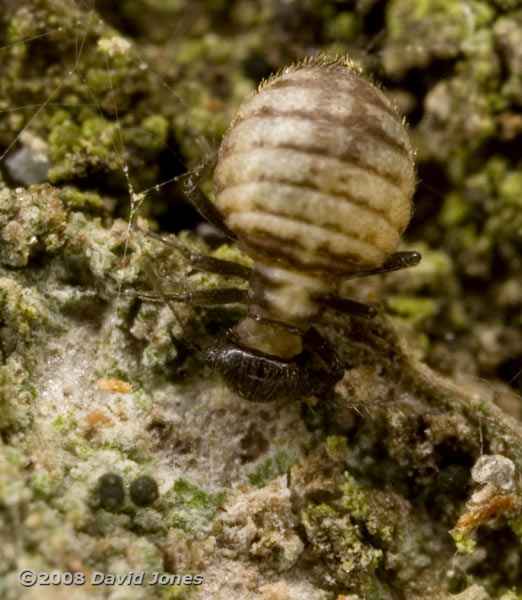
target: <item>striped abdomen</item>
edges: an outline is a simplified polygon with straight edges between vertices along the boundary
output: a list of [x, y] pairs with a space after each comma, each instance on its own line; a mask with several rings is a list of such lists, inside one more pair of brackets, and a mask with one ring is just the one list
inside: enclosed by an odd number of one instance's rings
[[336, 60], [317, 59], [289, 68], [261, 85], [259, 91], [242, 105], [222, 144], [214, 177], [217, 204], [229, 227], [238, 234], [241, 247], [259, 261], [268, 261], [294, 270], [346, 274], [379, 266], [396, 249], [411, 215], [411, 202], [415, 181], [412, 150], [404, 124], [395, 109], [382, 92], [349, 63], [342, 65]]

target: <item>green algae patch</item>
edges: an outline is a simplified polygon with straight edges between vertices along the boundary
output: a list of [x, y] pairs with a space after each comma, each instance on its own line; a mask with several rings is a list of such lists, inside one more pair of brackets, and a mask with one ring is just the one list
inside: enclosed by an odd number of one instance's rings
[[325, 443], [325, 447], [326, 453], [330, 459], [335, 460], [342, 460], [346, 456], [348, 449], [348, 445], [346, 436], [335, 435], [331, 435], [326, 438]]
[[456, 226], [466, 221], [470, 216], [472, 212], [470, 205], [461, 194], [454, 192], [447, 195], [442, 208], [439, 214], [439, 219], [442, 226], [449, 227]]
[[0, 263], [12, 267], [19, 267], [27, 265], [31, 257], [42, 251], [53, 254], [61, 250], [64, 244], [67, 214], [56, 190], [47, 185], [32, 186], [31, 191], [20, 188], [13, 190], [0, 190], [0, 233], [2, 241], [0, 248]]
[[226, 498], [226, 494], [222, 492], [213, 495], [205, 492], [196, 486], [181, 478], [176, 481], [172, 487], [165, 495], [164, 500], [167, 504], [168, 508], [168, 518], [171, 526], [177, 527], [191, 533], [208, 528], [216, 512], [224, 502]]
[[499, 187], [499, 195], [502, 200], [509, 204], [512, 204], [522, 209], [522, 174], [518, 172], [509, 172], [503, 179]]
[[388, 498], [387, 502], [391, 509], [389, 513], [383, 509], [385, 505], [379, 507], [378, 496], [365, 491], [363, 487], [352, 477], [348, 473], [344, 473], [344, 482], [340, 485], [340, 489], [343, 494], [339, 504], [355, 519], [364, 523], [371, 534], [377, 536], [384, 542], [390, 542], [395, 532], [394, 518], [397, 519], [397, 514], [393, 517], [393, 509], [399, 507], [397, 506], [392, 508], [392, 497]]
[[476, 550], [477, 544], [476, 540], [472, 536], [471, 531], [463, 531], [454, 529], [449, 532], [455, 543], [456, 548], [459, 553], [464, 554], [472, 554]]
[[96, 194], [98, 193], [81, 191], [74, 187], [69, 186], [60, 187], [60, 195], [66, 207], [70, 210], [76, 210], [96, 213], [100, 212], [105, 208], [109, 208], [111, 203], [110, 199], [105, 199]]
[[116, 171], [121, 167], [121, 159], [117, 151], [117, 137], [118, 133], [117, 124], [109, 122], [97, 116], [84, 119], [80, 125], [64, 115], [64, 119], [52, 129], [49, 135], [49, 155], [54, 165], [49, 172], [49, 179], [52, 183], [56, 183], [84, 177], [98, 169], [104, 169]]
[[27, 371], [20, 359], [14, 356], [9, 356], [0, 367], [0, 429], [7, 429], [10, 427], [24, 427], [29, 425], [31, 420], [31, 414], [29, 408], [35, 396], [35, 392], [34, 381], [31, 373]]
[[[461, 3], [448, 0], [394, 0], [387, 5], [387, 20], [389, 31], [384, 58], [384, 63], [388, 71], [396, 76], [401, 75], [408, 69], [414, 67], [424, 68], [435, 58], [449, 58], [457, 56], [461, 42], [469, 31], [469, 17], [463, 9]], [[423, 44], [414, 44], [407, 42], [414, 39], [423, 39]]]
[[322, 557], [328, 564], [333, 576], [342, 583], [349, 585], [356, 581], [359, 587], [363, 589], [368, 585], [372, 572], [378, 567], [383, 557], [382, 551], [363, 542], [360, 530], [350, 519], [350, 517], [340, 515], [331, 507], [324, 504], [307, 506], [301, 513], [301, 521], [304, 527], [313, 552]]
[[156, 157], [164, 149], [168, 139], [169, 129], [168, 121], [161, 115], [151, 115], [143, 119], [136, 131], [132, 139], [132, 143], [136, 145], [141, 151], [147, 154], [152, 158]]
[[401, 317], [414, 323], [421, 321], [435, 314], [436, 313], [437, 305], [433, 299], [409, 297], [407, 296], [391, 296], [386, 299], [387, 307], [390, 313]]
[[517, 593], [515, 589], [512, 589], [500, 597], [500, 600], [522, 600], [522, 595]]
[[285, 474], [297, 460], [294, 454], [284, 451], [279, 452], [262, 463], [258, 467], [253, 473], [248, 474], [248, 478], [251, 484], [257, 487], [263, 487], [270, 481], [281, 475]]

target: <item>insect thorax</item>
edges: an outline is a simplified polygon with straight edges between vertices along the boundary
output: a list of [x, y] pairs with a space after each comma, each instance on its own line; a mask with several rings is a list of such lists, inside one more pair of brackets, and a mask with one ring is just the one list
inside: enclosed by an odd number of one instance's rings
[[[262, 352], [284, 358], [289, 358], [299, 353], [302, 349], [300, 332], [304, 332], [318, 318], [323, 310], [320, 299], [336, 290], [335, 282], [323, 274], [303, 273], [278, 265], [256, 262], [253, 267], [249, 296], [249, 316], [240, 323], [236, 329], [238, 336], [244, 345]], [[295, 327], [297, 331], [289, 331], [288, 326]], [[267, 320], [261, 322], [257, 319]]]

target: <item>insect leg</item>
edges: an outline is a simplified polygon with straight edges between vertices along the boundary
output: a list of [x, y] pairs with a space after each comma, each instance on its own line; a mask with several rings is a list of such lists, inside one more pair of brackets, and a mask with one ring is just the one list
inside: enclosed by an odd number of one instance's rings
[[360, 277], [378, 274], [381, 274], [414, 266], [420, 262], [421, 258], [421, 254], [416, 251], [405, 251], [401, 252], [397, 252], [391, 255], [389, 259], [384, 262], [381, 267], [357, 273], [356, 277]]
[[194, 207], [202, 217], [231, 239], [238, 240], [237, 235], [229, 229], [224, 220], [222, 215], [218, 209], [207, 197], [201, 190], [197, 183], [197, 177], [193, 174], [189, 174], [186, 179], [184, 185], [184, 191], [186, 196]]
[[327, 365], [331, 366], [333, 371], [342, 371], [342, 366], [334, 349], [327, 339], [322, 336], [314, 327], [309, 328], [303, 336], [303, 343], [306, 345], [311, 346], [314, 350], [324, 361]]
[[174, 294], [166, 294], [163, 290], [160, 283], [153, 266], [150, 266], [148, 270], [155, 292], [154, 294], [150, 294], [148, 300], [151, 301], [162, 301], [168, 305], [173, 315], [180, 326], [177, 312], [174, 307], [174, 302], [182, 302], [196, 306], [201, 305], [210, 305], [236, 303], [245, 303], [249, 294], [245, 291], [237, 288], [218, 288], [203, 290], [196, 290]]
[[174, 294], [172, 293], [156, 292], [156, 293], [131, 290], [121, 290], [120, 294], [124, 296], [132, 296], [146, 301], [167, 303], [174, 302], [180, 302], [195, 306], [201, 306], [225, 304], [238, 303], [245, 303], [247, 300], [247, 292], [238, 288], [215, 288], [206, 290], [196, 290]]
[[196, 306], [217, 305], [221, 304], [242, 303], [246, 303], [248, 296], [247, 291], [236, 288], [215, 288], [204, 290], [195, 290], [177, 294], [166, 294], [166, 298], [172, 301], [185, 303]]
[[221, 259], [193, 252], [185, 246], [158, 234], [151, 232], [146, 232], [146, 235], [152, 238], [157, 239], [181, 252], [195, 269], [223, 275], [236, 276], [249, 281], [251, 274], [251, 269], [248, 267], [235, 262]]
[[[406, 251], [395, 253], [378, 268], [360, 272], [352, 277], [360, 277], [390, 272], [417, 265], [421, 259], [420, 253], [416, 251]], [[376, 308], [367, 305], [350, 299], [336, 296], [328, 296], [321, 299], [322, 304], [327, 307], [339, 312], [350, 314], [367, 318], [373, 318], [378, 312]]]
[[324, 306], [332, 309], [338, 312], [350, 314], [367, 318], [369, 319], [374, 317], [378, 312], [376, 308], [367, 305], [350, 299], [336, 296], [326, 296], [320, 300]]
[[190, 252], [190, 254], [186, 256], [191, 264], [195, 269], [223, 275], [236, 276], [246, 280], [250, 279], [251, 272], [250, 268], [235, 262]]
[[321, 382], [321, 394], [330, 389], [335, 383], [341, 379], [344, 373], [344, 369], [333, 347], [315, 328], [311, 327], [303, 336], [303, 345], [310, 348], [320, 357], [327, 367], [326, 377]]

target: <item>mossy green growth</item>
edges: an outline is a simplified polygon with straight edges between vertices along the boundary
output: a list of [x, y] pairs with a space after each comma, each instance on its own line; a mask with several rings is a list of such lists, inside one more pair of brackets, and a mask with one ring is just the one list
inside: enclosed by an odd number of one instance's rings
[[500, 184], [498, 191], [501, 199], [507, 203], [512, 204], [522, 209], [522, 173], [518, 171], [509, 171]]
[[239, 250], [235, 244], [222, 244], [210, 254], [214, 257], [235, 262], [238, 262], [247, 266], [252, 266], [253, 261], [250, 257]]
[[331, 569], [335, 571], [340, 581], [353, 581], [354, 572], [360, 571], [360, 575], [370, 577], [370, 572], [377, 568], [383, 556], [383, 551], [363, 542], [358, 526], [352, 522], [349, 516], [340, 514], [332, 507], [326, 504], [309, 504], [301, 513], [301, 521], [306, 531], [314, 552], [326, 558]]
[[216, 512], [226, 499], [226, 495], [223, 491], [213, 495], [207, 493], [196, 486], [179, 477], [163, 498], [169, 507], [168, 517], [170, 524], [183, 530], [190, 533], [194, 533], [199, 530], [208, 528]]
[[53, 426], [62, 434], [66, 434], [67, 432], [75, 430], [78, 426], [78, 422], [75, 418], [71, 417], [64, 416], [63, 414], [59, 414], [52, 422]]
[[4, 39], [5, 49], [9, 49], [9, 53], [11, 60], [7, 73], [12, 80], [16, 80], [23, 68], [23, 64], [28, 52], [28, 45], [19, 42], [21, 40], [28, 39], [37, 35], [38, 30], [38, 26], [31, 14], [31, 13], [12, 16], [8, 23], [4, 33]]
[[178, 586], [172, 586], [166, 589], [162, 590], [161, 597], [162, 600], [191, 600], [197, 592], [197, 588], [194, 588], [194, 586], [189, 586], [182, 585]]
[[105, 158], [114, 152], [116, 136], [117, 136], [117, 124], [113, 122], [108, 122], [104, 119], [98, 116], [93, 116], [92, 118], [83, 120], [81, 127], [81, 133], [82, 147], [85, 148], [90, 156]]
[[24, 427], [30, 423], [33, 413], [28, 409], [35, 396], [34, 348], [31, 343], [47, 334], [66, 331], [65, 322], [49, 305], [48, 299], [33, 286], [26, 286], [14, 276], [6, 276], [12, 272], [0, 268], [0, 311], [2, 315], [2, 325], [0, 338], [2, 363], [0, 367], [0, 428], [8, 427], [15, 424], [19, 427]]
[[66, 207], [73, 210], [79, 210], [89, 212], [98, 212], [104, 208], [104, 202], [102, 198], [94, 192], [85, 191], [81, 191], [76, 188], [70, 186], [66, 186], [60, 190], [60, 195]]
[[471, 207], [460, 192], [452, 192], [445, 196], [443, 205], [438, 217], [440, 224], [445, 227], [451, 227], [456, 226], [466, 221], [469, 217], [471, 213]]
[[356, 480], [356, 479], [347, 472], [344, 472], [344, 480], [340, 487], [343, 494], [341, 505], [347, 510], [356, 518], [363, 520], [367, 518], [369, 511], [365, 490], [363, 488]]
[[390, 296], [386, 299], [387, 310], [391, 313], [413, 323], [418, 323], [427, 318], [436, 314], [437, 308], [437, 302], [431, 298], [420, 298], [409, 296], [396, 295]]
[[346, 455], [348, 448], [347, 439], [345, 436], [337, 435], [331, 435], [326, 438], [325, 442], [325, 446], [326, 452], [329, 458], [333, 459], [342, 460]]
[[51, 186], [45, 185], [33, 186], [28, 190], [20, 188], [14, 190], [4, 189], [0, 191], [0, 236], [2, 240], [0, 247], [0, 263], [12, 267], [19, 267], [26, 266], [37, 252], [42, 249], [51, 254], [55, 253], [61, 249], [65, 241], [64, 231], [66, 227], [67, 216], [57, 192]]
[[0, 365], [0, 430], [16, 424], [17, 427], [24, 427], [30, 424], [32, 413], [27, 409], [34, 398], [34, 391], [31, 374], [25, 367], [17, 355], [12, 355], [7, 358], [4, 365]]
[[522, 512], [517, 515], [513, 517], [508, 520], [508, 523], [514, 534], [520, 538], [522, 541]]
[[131, 46], [129, 42], [124, 38], [118, 36], [114, 36], [110, 38], [103, 38], [99, 39], [97, 45], [99, 50], [104, 54], [112, 58], [121, 56], [125, 56], [130, 50]]
[[167, 138], [169, 133], [169, 124], [167, 119], [160, 115], [150, 115], [141, 122], [140, 127], [137, 132], [132, 132], [132, 143], [137, 146], [140, 150], [144, 151], [153, 156], [157, 155], [160, 151], [164, 149], [167, 142]]
[[21, 506], [31, 501], [33, 495], [31, 489], [26, 485], [24, 461], [26, 461], [26, 456], [19, 449], [9, 448], [4, 455], [0, 454], [0, 502], [4, 507]]
[[376, 507], [369, 494], [357, 481], [350, 473], [344, 472], [344, 480], [340, 487], [342, 494], [340, 504], [355, 520], [364, 522], [369, 532], [370, 533], [379, 537], [382, 541], [387, 542], [391, 541], [395, 532], [394, 524], [389, 515], [384, 515], [377, 511]]
[[450, 16], [448, 15], [460, 16], [462, 11], [460, 6], [452, 0], [417, 0], [412, 3], [412, 19], [422, 19], [439, 15]]
[[[473, 79], [475, 85], [480, 84], [484, 86], [485, 90], [495, 90], [498, 85], [498, 77], [500, 73], [500, 64], [495, 51], [495, 41], [493, 33], [487, 23], [482, 23], [473, 34], [461, 42], [465, 58], [456, 65], [456, 73], [464, 77], [469, 77]], [[502, 97], [498, 93], [493, 92], [484, 97], [492, 109], [497, 108], [502, 109], [504, 104]], [[477, 17], [486, 22], [491, 21], [491, 8], [483, 4], [475, 3], [486, 10], [476, 12]], [[490, 125], [494, 127], [493, 121], [489, 121]]]
[[72, 119], [68, 113], [63, 110], [58, 110], [49, 122], [52, 127], [48, 137], [49, 151], [49, 157], [53, 163], [57, 163], [64, 159], [67, 154], [79, 146], [81, 129]]
[[[425, 67], [432, 58], [449, 58], [457, 55], [462, 41], [469, 33], [469, 15], [463, 8], [462, 3], [451, 0], [393, 0], [387, 4], [387, 27], [388, 45], [385, 51], [384, 59], [385, 65], [390, 72], [399, 75], [409, 68], [414, 67]], [[412, 43], [412, 41], [421, 39], [422, 43]]]
[[44, 499], [49, 497], [52, 494], [56, 487], [57, 482], [56, 478], [52, 477], [47, 471], [35, 471], [30, 478], [30, 485], [34, 493], [36, 498], [40, 498]]
[[522, 600], [522, 594], [517, 594], [516, 590], [513, 587], [513, 589], [506, 593], [502, 595], [499, 599], [500, 600]]
[[473, 408], [477, 413], [481, 413], [482, 415], [487, 416], [491, 415], [492, 409], [492, 403], [490, 399], [486, 398], [482, 398], [473, 404]]
[[285, 473], [297, 462], [297, 459], [292, 452], [280, 451], [258, 466], [256, 470], [252, 473], [248, 474], [248, 478], [251, 484], [257, 487], [264, 487], [268, 482]]
[[329, 20], [326, 26], [326, 32], [331, 39], [338, 41], [348, 41], [355, 37], [359, 32], [361, 25], [360, 19], [356, 13], [345, 11], [347, 12], [342, 12]]
[[475, 551], [477, 543], [470, 535], [471, 532], [468, 530], [459, 530], [453, 529], [449, 531], [449, 532], [455, 543], [458, 552], [462, 554], [471, 554]]
[[469, 272], [487, 275], [495, 246], [512, 240], [517, 244], [522, 232], [522, 178], [519, 168], [509, 168], [509, 164], [503, 157], [493, 156], [482, 169], [466, 176], [463, 186], [449, 193], [446, 197], [438, 218], [440, 224], [448, 230], [448, 245], [453, 248], [453, 254], [458, 264], [462, 252], [465, 269]]
[[50, 121], [54, 124], [49, 134], [48, 139], [49, 156], [54, 166], [49, 171], [49, 181], [53, 183], [86, 175], [89, 168], [98, 167], [103, 163], [104, 170], [116, 171], [121, 168], [121, 159], [117, 152], [118, 144], [118, 126], [116, 122], [108, 121], [97, 115], [83, 115], [83, 120], [78, 125], [69, 114], [62, 110], [57, 112]]

